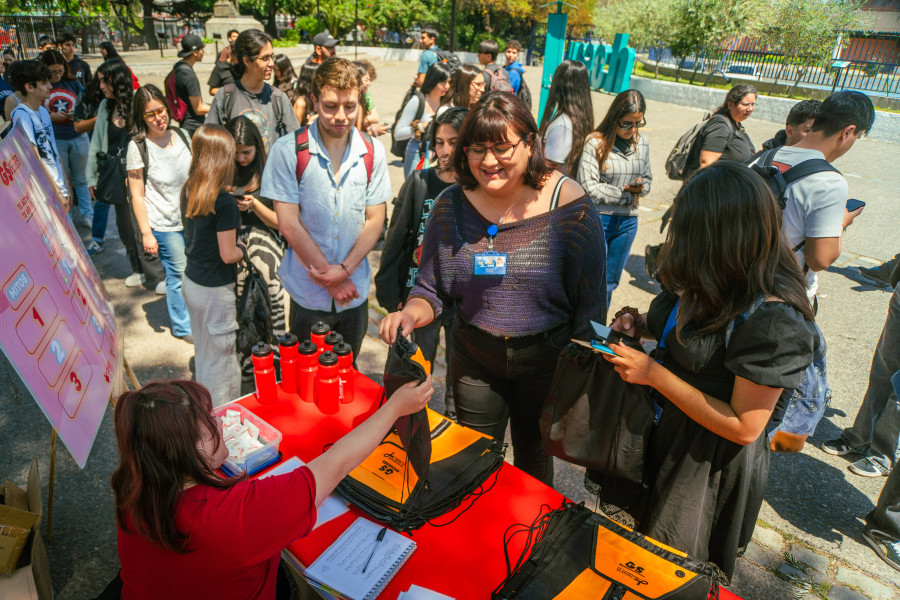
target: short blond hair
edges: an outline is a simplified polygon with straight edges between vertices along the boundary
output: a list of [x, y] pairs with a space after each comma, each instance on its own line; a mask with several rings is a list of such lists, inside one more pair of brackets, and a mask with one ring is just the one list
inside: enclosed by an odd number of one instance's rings
[[352, 62], [346, 59], [334, 57], [327, 60], [320, 65], [313, 78], [313, 88], [312, 92], [318, 99], [322, 89], [327, 86], [339, 91], [355, 89], [357, 90], [361, 89], [361, 81], [358, 69]]

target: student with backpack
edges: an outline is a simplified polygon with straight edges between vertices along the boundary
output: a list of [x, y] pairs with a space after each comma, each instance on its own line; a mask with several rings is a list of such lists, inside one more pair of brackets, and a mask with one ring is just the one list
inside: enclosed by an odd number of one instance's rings
[[441, 98], [446, 94], [450, 87], [451, 71], [445, 63], [435, 63], [429, 68], [424, 81], [420, 89], [413, 87], [408, 92], [406, 101], [396, 117], [393, 132], [392, 154], [402, 153], [404, 174], [407, 178], [414, 170], [419, 160], [419, 150], [423, 135], [440, 107]]
[[193, 34], [188, 34], [183, 37], [181, 41], [182, 50], [177, 53], [181, 60], [176, 63], [164, 82], [167, 101], [172, 111], [174, 119], [180, 122], [181, 128], [191, 134], [202, 125], [210, 107], [202, 101], [201, 90], [199, 81], [194, 71], [194, 65], [203, 60], [205, 46], [201, 38]]
[[423, 51], [420, 57], [416, 76], [413, 83], [413, 87], [420, 87], [423, 83], [427, 72], [430, 66], [440, 61], [438, 53], [441, 52], [437, 45], [438, 32], [432, 28], [426, 28], [421, 31], [419, 44]]
[[280, 230], [290, 245], [278, 273], [290, 296], [290, 331], [302, 338], [307, 336], [313, 323], [320, 320], [342, 335], [357, 358], [368, 326], [368, 291], [371, 279], [367, 257], [382, 233], [385, 216], [385, 203], [392, 195], [384, 149], [380, 142], [354, 127], [359, 106], [360, 81], [356, 67], [347, 59], [335, 58], [322, 63], [315, 74], [311, 99], [318, 117], [312, 125], [280, 139], [272, 146], [264, 171], [260, 196], [273, 200]]
[[288, 97], [282, 90], [267, 83], [274, 73], [274, 49], [271, 36], [261, 31], [252, 29], [241, 32], [234, 44], [233, 51], [237, 62], [232, 66], [236, 81], [232, 84], [227, 84], [218, 90], [206, 118], [206, 123], [225, 126], [232, 119], [240, 115], [246, 116], [256, 125], [269, 151], [278, 138], [299, 128], [299, 123]]
[[483, 74], [485, 81], [485, 91], [503, 91], [514, 92], [509, 79], [509, 72], [496, 63], [496, 58], [499, 52], [499, 46], [495, 40], [488, 39], [481, 42], [478, 47], [477, 58], [480, 64], [483, 68]]
[[127, 146], [126, 165], [134, 215], [138, 226], [144, 251], [159, 258], [165, 274], [164, 284], [172, 335], [189, 343], [193, 343], [190, 319], [182, 291], [182, 280], [186, 265], [185, 241], [180, 202], [181, 190], [188, 176], [191, 159], [191, 137], [180, 129], [172, 126], [164, 95], [156, 86], [149, 84], [136, 90], [132, 104], [132, 120], [136, 134]]
[[[505, 69], [508, 73], [508, 77], [514, 93], [522, 99], [520, 92], [523, 82], [524, 70], [521, 62], [519, 62], [519, 54], [523, 49], [521, 43], [517, 40], [513, 39], [508, 41], [504, 52], [506, 60]], [[530, 94], [526, 103], [530, 108]]]
[[226, 191], [233, 182], [235, 142], [226, 129], [217, 125], [202, 125], [192, 138], [192, 155], [188, 179], [182, 189], [180, 201], [184, 222], [187, 263], [183, 279], [183, 291], [194, 337], [196, 381], [209, 389], [214, 407], [230, 402], [240, 395], [241, 374], [236, 352], [237, 312], [235, 298], [236, 264], [244, 258], [244, 251], [236, 235], [241, 224], [240, 211], [232, 194]]

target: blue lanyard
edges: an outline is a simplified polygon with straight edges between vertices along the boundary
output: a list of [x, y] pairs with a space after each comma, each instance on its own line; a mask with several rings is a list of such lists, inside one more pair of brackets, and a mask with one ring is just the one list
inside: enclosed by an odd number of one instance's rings
[[[666, 340], [668, 336], [677, 324], [677, 314], [680, 303], [680, 298], [672, 309], [669, 315], [661, 337], [658, 344], [658, 348], [665, 350], [666, 348]], [[662, 363], [661, 359], [656, 362]]]

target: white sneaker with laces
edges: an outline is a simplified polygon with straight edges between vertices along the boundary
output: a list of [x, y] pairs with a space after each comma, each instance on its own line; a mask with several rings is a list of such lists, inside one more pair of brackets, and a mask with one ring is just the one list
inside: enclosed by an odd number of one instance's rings
[[137, 287], [145, 282], [145, 277], [143, 274], [133, 273], [127, 277], [126, 276], [125, 283], [126, 287]]
[[159, 295], [166, 295], [166, 284], [164, 280], [158, 283], [155, 289], [155, 293]]

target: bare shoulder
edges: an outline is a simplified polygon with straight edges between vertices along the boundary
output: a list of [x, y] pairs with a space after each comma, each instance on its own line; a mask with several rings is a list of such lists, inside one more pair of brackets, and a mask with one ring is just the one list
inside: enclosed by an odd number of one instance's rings
[[[587, 195], [581, 185], [573, 177], [568, 177], [562, 184], [560, 191], [558, 206], [565, 206]], [[562, 176], [557, 170], [553, 175], [547, 186], [552, 191], [556, 186], [559, 180]]]

